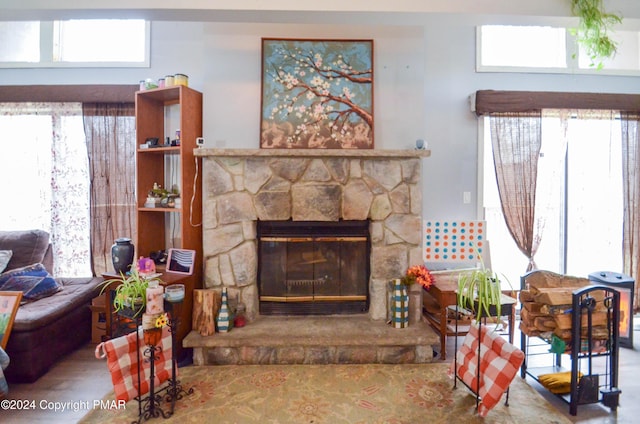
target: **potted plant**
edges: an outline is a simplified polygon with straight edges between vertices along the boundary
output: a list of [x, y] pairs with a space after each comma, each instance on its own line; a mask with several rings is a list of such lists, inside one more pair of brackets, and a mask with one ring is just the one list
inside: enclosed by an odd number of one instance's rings
[[125, 274], [121, 273], [119, 277], [106, 280], [101, 283], [102, 287], [101, 294], [105, 292], [111, 284], [117, 284], [114, 290], [113, 304], [115, 312], [133, 318], [137, 317], [145, 310], [146, 304], [146, 290], [151, 279], [141, 275], [135, 267], [129, 274]]
[[[501, 300], [502, 292], [501, 283], [498, 274], [487, 268], [483, 264], [480, 268], [460, 273], [458, 279], [458, 306], [475, 312], [477, 320], [483, 317], [494, 316], [501, 317]], [[505, 280], [510, 285], [509, 281], [503, 276]]]
[[617, 43], [609, 37], [609, 30], [612, 25], [622, 23], [622, 17], [616, 14], [605, 12], [603, 4], [603, 0], [571, 0], [572, 13], [579, 18], [579, 27], [572, 32], [576, 35], [578, 41], [585, 49], [591, 60], [591, 66], [595, 66], [595, 62], [598, 61], [597, 70], [603, 67], [602, 59], [613, 57], [617, 51]]

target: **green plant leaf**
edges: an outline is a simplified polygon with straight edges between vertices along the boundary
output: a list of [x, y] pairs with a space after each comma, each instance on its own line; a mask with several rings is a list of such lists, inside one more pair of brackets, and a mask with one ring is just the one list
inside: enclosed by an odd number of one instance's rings
[[579, 27], [576, 29], [570, 29], [570, 33], [576, 36], [579, 43], [583, 46], [591, 61], [590, 67], [595, 67], [597, 62], [597, 69], [602, 69], [604, 66], [602, 59], [612, 58], [617, 53], [617, 43], [612, 40], [609, 36], [609, 32], [611, 27], [622, 22], [622, 18], [620, 15], [604, 12], [603, 0], [571, 0], [572, 12], [575, 16], [579, 18]]
[[[501, 316], [501, 298], [502, 294], [501, 281], [498, 274], [485, 267], [480, 254], [476, 252], [476, 254], [480, 259], [480, 268], [461, 273], [458, 278], [458, 293], [457, 298], [459, 307], [469, 309], [475, 313], [477, 321], [483, 317], [494, 316]], [[502, 276], [505, 281], [512, 287], [506, 276]], [[495, 313], [491, 314], [491, 307], [495, 308]]]
[[101, 294], [111, 287], [111, 284], [117, 283], [114, 289], [114, 297], [113, 301], [114, 311], [118, 312], [126, 308], [135, 303], [139, 299], [142, 306], [133, 316], [136, 316], [143, 312], [146, 305], [146, 290], [150, 280], [140, 274], [134, 269], [128, 274], [120, 274], [120, 277], [105, 280], [100, 284], [102, 285]]

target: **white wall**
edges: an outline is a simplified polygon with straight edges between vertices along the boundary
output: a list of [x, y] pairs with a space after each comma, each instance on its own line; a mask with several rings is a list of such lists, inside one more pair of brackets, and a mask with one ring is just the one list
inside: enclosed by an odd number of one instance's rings
[[259, 24], [251, 25], [231, 24], [205, 26], [205, 53], [211, 60], [205, 60], [205, 79], [203, 83], [205, 110], [205, 139], [208, 146], [221, 147], [257, 148], [259, 144], [260, 105], [261, 91], [261, 37], [292, 38], [374, 39], [374, 85], [375, 147], [385, 149], [412, 148], [416, 139], [426, 137], [423, 120], [425, 107], [419, 92], [424, 85], [424, 55], [414, 53], [423, 50], [423, 27], [400, 27], [289, 25]]
[[[375, 86], [375, 147], [386, 149], [410, 148], [418, 137], [427, 140], [433, 156], [424, 159], [423, 208], [426, 219], [477, 219], [477, 119], [469, 110], [468, 96], [479, 89], [640, 93], [640, 77], [475, 73], [475, 25], [491, 21], [509, 21], [508, 17], [487, 17], [479, 15], [425, 14], [404, 25], [342, 25], [187, 22], [153, 22], [151, 69], [0, 69], [0, 85], [36, 84], [134, 84], [147, 77], [156, 78], [175, 73], [187, 73], [190, 86], [204, 93], [204, 136], [209, 147], [257, 148], [259, 142], [261, 37], [336, 38], [374, 38]], [[463, 205], [462, 194], [465, 190], [472, 193], [472, 203]]]

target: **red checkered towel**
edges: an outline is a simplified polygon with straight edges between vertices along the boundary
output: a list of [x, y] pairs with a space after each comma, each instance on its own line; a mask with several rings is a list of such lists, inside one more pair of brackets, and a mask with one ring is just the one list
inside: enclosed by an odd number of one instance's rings
[[478, 408], [479, 415], [483, 417], [497, 404], [515, 376], [524, 359], [524, 353], [519, 349], [502, 338], [498, 332], [485, 326], [481, 326], [480, 373], [480, 381], [478, 386], [477, 370], [478, 364], [478, 325], [474, 323], [467, 334], [461, 347], [456, 354], [456, 360], [451, 363], [449, 375], [453, 375], [454, 367], [457, 363], [457, 376], [482, 398]]
[[[95, 351], [96, 358], [100, 359], [106, 356], [108, 368], [111, 374], [116, 399], [127, 402], [139, 395], [142, 396], [150, 391], [150, 362], [144, 353], [148, 348], [143, 340], [143, 332], [140, 326], [138, 332], [134, 332], [98, 344]], [[162, 339], [158, 345], [159, 349], [156, 352], [154, 364], [155, 377], [154, 382], [155, 388], [159, 388], [161, 384], [171, 378], [172, 366], [172, 351], [171, 334], [167, 325], [162, 330]], [[141, 366], [140, 385], [138, 378], [138, 358], [140, 358]], [[139, 339], [139, 354], [136, 353], [136, 334]], [[141, 387], [138, 393], [138, 386]]]

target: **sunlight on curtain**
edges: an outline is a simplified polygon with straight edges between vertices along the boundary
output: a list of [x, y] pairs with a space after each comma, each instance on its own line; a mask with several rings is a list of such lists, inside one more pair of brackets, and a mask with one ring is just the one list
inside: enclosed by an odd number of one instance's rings
[[[590, 272], [602, 270], [622, 272], [622, 227], [623, 223], [620, 125], [613, 113], [609, 111], [590, 111], [544, 110], [542, 122], [542, 141], [538, 166], [535, 215], [545, 224], [540, 230], [540, 243], [535, 257], [537, 268], [587, 277]], [[495, 269], [506, 274], [512, 284], [526, 271], [527, 261], [522, 257], [505, 224], [496, 187], [489, 125], [485, 125], [484, 202], [488, 239], [491, 243], [492, 259]]]
[[509, 231], [519, 250], [528, 260], [527, 271], [536, 268], [535, 257], [539, 245], [542, 223], [535, 215], [538, 158], [541, 146], [541, 112], [503, 113], [493, 115], [489, 118], [495, 176], [503, 217]]
[[137, 237], [136, 228], [135, 163], [136, 154], [135, 111], [134, 104], [103, 104], [85, 103], [83, 107], [84, 125], [90, 164], [91, 194], [91, 244], [93, 272], [97, 275], [113, 270], [111, 255], [111, 246], [117, 238], [128, 237], [135, 241]]
[[640, 286], [640, 263], [640, 181], [640, 113], [624, 112], [621, 115], [622, 146], [623, 156], [623, 176], [624, 186], [623, 190], [624, 206], [624, 273], [633, 277], [636, 281], [635, 311], [639, 310]]
[[89, 256], [89, 191], [88, 162], [82, 120], [81, 103], [0, 103], [0, 126], [3, 136], [1, 141], [0, 173], [5, 199], [10, 200], [0, 211], [0, 227], [4, 230], [16, 230], [41, 229], [50, 233], [54, 256], [54, 275], [62, 277], [90, 276]]

